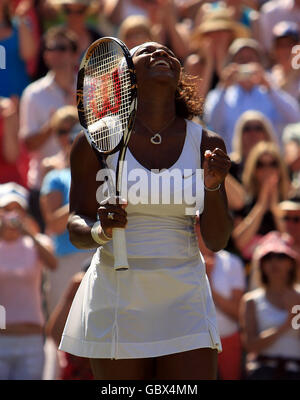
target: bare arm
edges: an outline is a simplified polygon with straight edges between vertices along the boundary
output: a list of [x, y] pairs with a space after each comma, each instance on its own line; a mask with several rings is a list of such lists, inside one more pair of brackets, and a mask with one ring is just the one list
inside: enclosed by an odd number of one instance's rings
[[112, 24], [119, 25], [122, 21], [122, 0], [105, 0], [104, 9], [104, 13], [105, 15], [109, 20]]
[[4, 105], [2, 113], [3, 119], [3, 156], [6, 161], [10, 163], [15, 163], [18, 159], [20, 148], [18, 134], [19, 124], [19, 120], [18, 115], [17, 106], [11, 99], [6, 99], [3, 101]]
[[226, 191], [228, 198], [228, 204], [230, 209], [237, 210], [241, 209], [245, 205], [246, 193], [244, 187], [230, 174], [226, 175], [225, 184]]
[[237, 247], [242, 251], [247, 244], [248, 244], [258, 231], [262, 222], [264, 215], [266, 211], [265, 207], [259, 203], [256, 203], [249, 213], [234, 229], [232, 233], [233, 238]]
[[233, 237], [237, 246], [241, 251], [248, 244], [258, 231], [261, 225], [264, 216], [268, 209], [272, 213], [276, 227], [279, 231], [283, 231], [284, 227], [280, 218], [278, 211], [279, 196], [278, 189], [278, 176], [274, 174], [261, 184], [257, 201], [247, 216], [235, 228], [233, 232]]
[[185, 71], [190, 74], [199, 78], [196, 82], [197, 88], [198, 93], [201, 98], [205, 99], [211, 87], [213, 77], [214, 69], [214, 65], [213, 46], [212, 41], [208, 40], [203, 43], [201, 50], [201, 54], [192, 54], [187, 57], [184, 64]]
[[[98, 213], [101, 224], [98, 230], [98, 234], [101, 240], [107, 241], [112, 234], [112, 228], [125, 227], [127, 222], [125, 206], [120, 204], [110, 204], [107, 200], [98, 208], [96, 196], [97, 189], [104, 183], [96, 180], [97, 172], [102, 168], [102, 164], [89, 145], [84, 135], [80, 134], [75, 141], [72, 148], [70, 160], [71, 164], [70, 214], [67, 227], [72, 244], [78, 248], [89, 249], [99, 247], [99, 244], [94, 241], [91, 235], [91, 229], [97, 219]], [[113, 221], [108, 218], [109, 211], [115, 213]]]
[[41, 195], [40, 200], [41, 209], [46, 223], [46, 228], [49, 233], [59, 234], [63, 233], [66, 229], [69, 215], [69, 204], [63, 205], [62, 207], [62, 197], [60, 192], [55, 191], [45, 195]]
[[[232, 230], [233, 222], [228, 210], [227, 199], [224, 183], [225, 178], [230, 168], [230, 160], [226, 153], [225, 145], [223, 140], [219, 135], [203, 130], [203, 134], [201, 146], [202, 164], [204, 171], [204, 183], [206, 187], [213, 189], [220, 184], [220, 189], [212, 191], [205, 190], [204, 199], [204, 209], [200, 219], [201, 234], [206, 245], [211, 251], [218, 251], [225, 247], [229, 239]], [[208, 155], [204, 155], [207, 150], [211, 151]]]
[[160, 29], [163, 36], [167, 35], [170, 42], [170, 46], [175, 53], [180, 59], [184, 59], [190, 53], [189, 38], [189, 34], [185, 26], [178, 23], [174, 1], [175, 0], [166, 0], [157, 6], [161, 13]]
[[39, 131], [32, 134], [24, 139], [26, 147], [27, 147], [28, 151], [34, 151], [39, 149], [39, 148], [45, 144], [45, 143], [49, 138], [52, 133], [52, 129], [49, 123], [47, 121]]
[[19, 35], [20, 51], [21, 57], [24, 61], [28, 61], [35, 57], [37, 53], [38, 49], [38, 45], [36, 39], [30, 26], [30, 21], [28, 18], [28, 12], [32, 6], [32, 1], [21, 1], [16, 10], [16, 15], [18, 19], [19, 23]]
[[233, 289], [231, 292], [231, 296], [230, 298], [226, 298], [213, 289], [213, 288], [212, 284], [211, 287], [213, 299], [217, 307], [228, 316], [234, 320], [237, 321], [238, 319], [240, 302], [243, 295], [243, 291], [239, 289]]
[[96, 198], [96, 194], [99, 184], [96, 180], [96, 175], [101, 165], [93, 151], [89, 145], [84, 135], [80, 134], [73, 144], [70, 157], [71, 177], [70, 202], [70, 215], [67, 226], [72, 244], [78, 248], [87, 249], [95, 248], [99, 246], [93, 239], [91, 235], [91, 228], [97, 219], [97, 212], [98, 206]]

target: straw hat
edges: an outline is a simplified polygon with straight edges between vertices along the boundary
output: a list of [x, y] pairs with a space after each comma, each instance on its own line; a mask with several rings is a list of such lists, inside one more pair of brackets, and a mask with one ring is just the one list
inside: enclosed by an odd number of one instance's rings
[[232, 10], [229, 8], [221, 7], [223, 8], [213, 9], [206, 12], [203, 17], [202, 21], [200, 25], [194, 29], [194, 31], [191, 35], [191, 39], [198, 42], [202, 40], [205, 34], [219, 31], [228, 30], [233, 32], [234, 39], [242, 37], [242, 38], [246, 38], [250, 37], [250, 32], [248, 28], [241, 23], [234, 20]]

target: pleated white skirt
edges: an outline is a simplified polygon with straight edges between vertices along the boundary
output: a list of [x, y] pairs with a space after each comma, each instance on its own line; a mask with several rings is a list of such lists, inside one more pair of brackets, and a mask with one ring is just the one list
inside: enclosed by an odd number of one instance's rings
[[184, 263], [179, 259], [130, 259], [129, 263], [131, 267], [128, 271], [113, 271], [113, 259], [107, 254], [101, 253], [101, 264], [98, 250], [94, 255], [91, 265], [86, 273], [76, 294], [66, 323], [59, 348], [64, 351], [81, 357], [121, 359], [154, 357], [207, 347], [221, 351], [221, 343], [217, 328], [215, 309], [202, 257], [196, 257]]

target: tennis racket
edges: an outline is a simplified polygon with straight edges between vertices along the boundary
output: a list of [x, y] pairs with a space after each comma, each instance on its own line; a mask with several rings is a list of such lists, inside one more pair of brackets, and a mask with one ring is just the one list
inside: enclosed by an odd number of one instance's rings
[[[133, 127], [137, 105], [137, 87], [134, 67], [129, 50], [123, 42], [113, 37], [103, 37], [91, 44], [83, 57], [78, 74], [77, 87], [77, 105], [80, 122], [89, 143], [101, 160], [102, 164], [107, 168], [104, 155], [108, 155], [119, 151], [116, 173], [115, 185], [113, 193], [120, 197], [122, 182], [123, 163], [127, 147]], [[125, 230], [121, 228], [113, 228], [112, 232], [113, 238], [114, 268], [118, 270], [129, 268], [127, 257]], [[108, 178], [108, 190], [112, 191]]]

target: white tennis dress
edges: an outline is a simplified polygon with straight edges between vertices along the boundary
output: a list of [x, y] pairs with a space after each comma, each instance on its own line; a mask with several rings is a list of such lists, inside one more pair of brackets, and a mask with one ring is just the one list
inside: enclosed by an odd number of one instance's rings
[[[216, 314], [206, 273], [203, 258], [199, 252], [197, 239], [194, 230], [195, 210], [202, 212], [204, 199], [203, 174], [200, 151], [202, 132], [202, 127], [192, 121], [186, 121], [186, 137], [181, 155], [171, 168], [157, 173], [146, 169], [136, 160], [128, 149], [126, 158], [128, 178], [128, 205], [126, 209], [128, 216], [126, 235], [128, 258], [130, 269], [123, 271], [115, 271], [113, 267], [113, 254], [112, 241], [98, 248], [74, 298], [64, 330], [59, 349], [81, 357], [121, 359], [153, 357], [207, 347], [221, 351], [221, 343], [217, 328]], [[189, 199], [185, 201], [186, 193], [191, 189], [196, 190], [196, 181], [198, 185], [198, 198], [193, 202], [194, 215], [185, 215], [191, 205]], [[117, 153], [108, 157], [107, 163], [111, 169], [116, 167]], [[153, 188], [159, 180], [162, 191], [161, 200], [157, 201], [157, 194]], [[180, 170], [180, 181], [167, 180], [168, 175], [171, 171], [175, 175]], [[166, 200], [168, 181], [170, 185], [169, 201]], [[179, 194], [183, 193], [183, 201], [178, 202]], [[196, 173], [196, 169], [201, 172], [201, 179]]]

